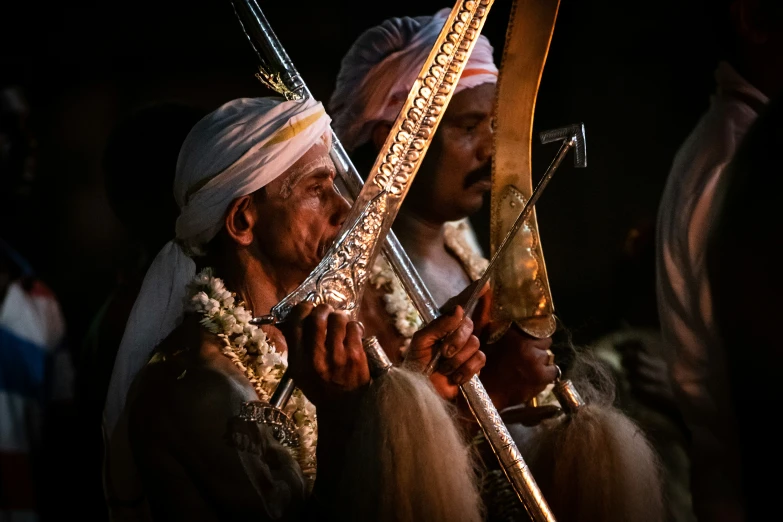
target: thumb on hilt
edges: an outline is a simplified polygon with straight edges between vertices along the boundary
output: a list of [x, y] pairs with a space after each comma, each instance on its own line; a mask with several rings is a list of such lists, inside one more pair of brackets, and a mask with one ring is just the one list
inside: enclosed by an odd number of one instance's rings
[[414, 336], [415, 344], [420, 348], [429, 348], [439, 341], [443, 339], [459, 327], [464, 317], [464, 311], [461, 305], [456, 305], [451, 311], [440, 316], [418, 331]]
[[465, 317], [461, 306], [457, 305], [451, 313], [442, 315], [431, 322], [414, 334], [405, 356], [405, 366], [410, 369], [418, 369], [429, 374], [440, 357], [441, 341], [458, 328]]

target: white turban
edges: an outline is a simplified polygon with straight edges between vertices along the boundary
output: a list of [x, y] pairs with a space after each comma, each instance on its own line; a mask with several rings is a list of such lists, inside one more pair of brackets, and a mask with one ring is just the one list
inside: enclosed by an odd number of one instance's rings
[[196, 274], [196, 264], [185, 251], [196, 253], [220, 231], [228, 205], [236, 198], [253, 193], [277, 178], [328, 133], [330, 120], [321, 104], [311, 99], [300, 101], [286, 101], [275, 98], [243, 98], [228, 102], [199, 121], [186, 137], [179, 155], [174, 185], [174, 194], [181, 211], [176, 224], [176, 239], [168, 243], [155, 258], [146, 275], [128, 321], [115, 362], [103, 417], [107, 434], [111, 435], [124, 408], [128, 391], [134, 378], [147, 361], [153, 349], [179, 325], [183, 317], [186, 286]]
[[[451, 9], [442, 9], [433, 16], [391, 18], [363, 33], [352, 46], [342, 61], [334, 92], [329, 103], [329, 109], [334, 118], [334, 131], [349, 152], [369, 141], [373, 127], [380, 122], [391, 123], [396, 119], [419, 73], [450, 13]], [[493, 61], [493, 49], [487, 38], [481, 35], [475, 45], [455, 90], [455, 94], [462, 90], [497, 81], [498, 70]]]

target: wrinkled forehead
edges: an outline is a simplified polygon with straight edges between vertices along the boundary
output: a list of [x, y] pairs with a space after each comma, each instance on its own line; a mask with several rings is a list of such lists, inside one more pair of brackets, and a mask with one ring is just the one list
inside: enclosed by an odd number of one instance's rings
[[449, 118], [458, 117], [467, 113], [472, 113], [491, 114], [494, 109], [496, 90], [496, 84], [492, 83], [484, 83], [484, 84], [466, 89], [460, 92], [455, 94], [450, 102], [444, 118]]
[[287, 197], [292, 189], [303, 179], [316, 172], [327, 172], [334, 175], [336, 171], [334, 164], [329, 154], [331, 146], [331, 140], [323, 136], [322, 139], [317, 142], [302, 156], [278, 178], [280, 185], [280, 196]]

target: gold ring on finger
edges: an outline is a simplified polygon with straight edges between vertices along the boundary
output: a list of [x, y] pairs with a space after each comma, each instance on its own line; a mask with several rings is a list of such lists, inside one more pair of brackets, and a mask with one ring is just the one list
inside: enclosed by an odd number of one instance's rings
[[356, 321], [351, 321], [356, 324], [361, 328], [362, 334], [363, 337], [366, 331], [364, 326], [362, 322], [358, 320], [354, 320]]

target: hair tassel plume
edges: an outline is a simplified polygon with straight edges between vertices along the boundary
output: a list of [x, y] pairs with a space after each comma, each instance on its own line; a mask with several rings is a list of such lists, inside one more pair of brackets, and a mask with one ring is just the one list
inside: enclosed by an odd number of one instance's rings
[[609, 378], [597, 364], [581, 355], [575, 361], [573, 381], [585, 400], [584, 404], [569, 412], [541, 422], [520, 446], [541, 490], [559, 522], [622, 522], [631, 520], [639, 522], [661, 522], [665, 519], [660, 466], [657, 455], [641, 429], [627, 416], [613, 406], [614, 388]]
[[425, 375], [403, 368], [391, 367], [375, 378], [366, 393], [357, 416], [358, 422], [351, 439], [341, 487], [341, 520], [355, 522], [408, 522], [418, 520], [432, 522], [480, 522], [484, 518], [479, 492], [476, 467], [470, 450], [455, 421], [454, 408], [441, 398]]

